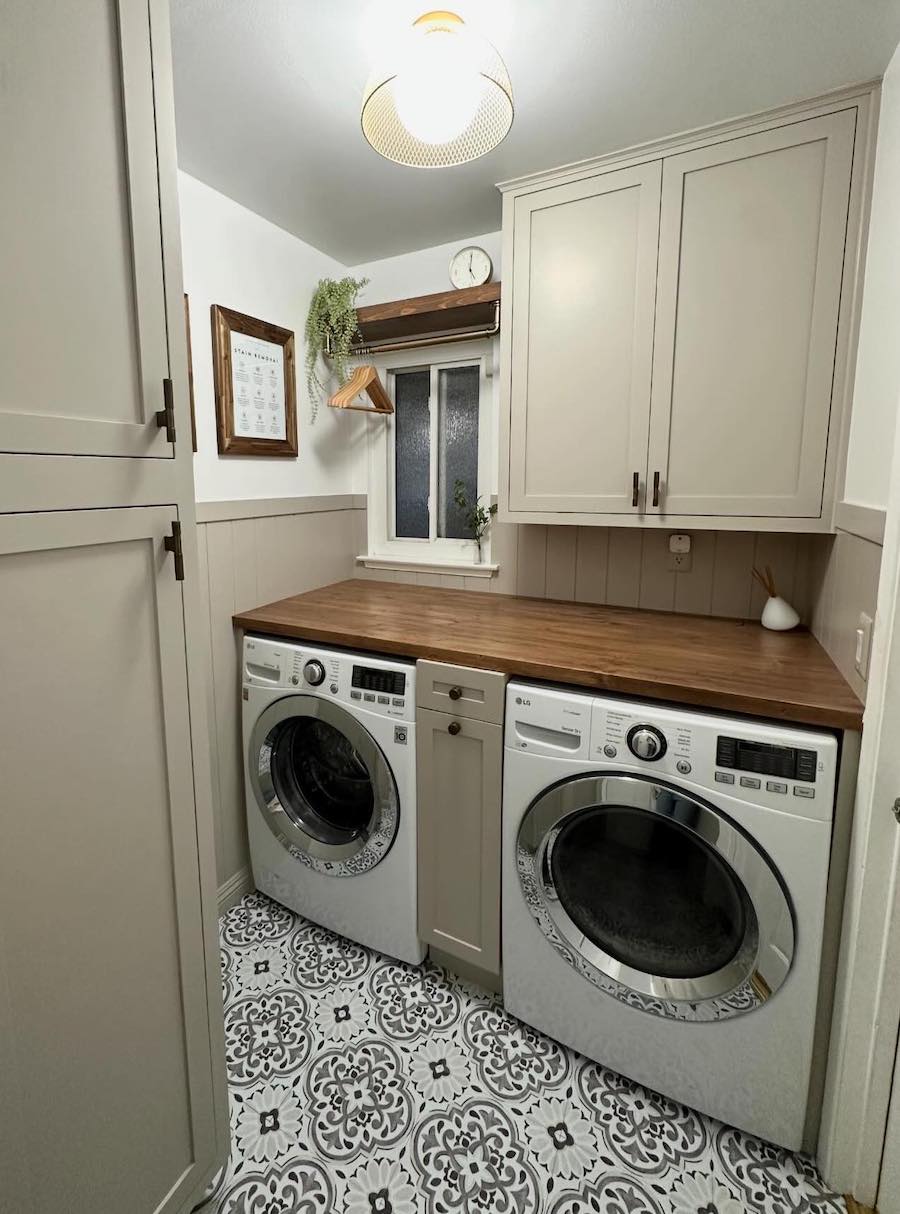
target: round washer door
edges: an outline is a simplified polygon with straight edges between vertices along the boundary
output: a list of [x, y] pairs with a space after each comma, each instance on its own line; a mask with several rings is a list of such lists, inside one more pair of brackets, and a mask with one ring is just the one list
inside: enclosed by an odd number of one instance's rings
[[363, 725], [342, 707], [315, 696], [288, 696], [263, 710], [252, 731], [248, 754], [248, 770], [258, 809], [270, 830], [293, 856], [316, 870], [334, 876], [355, 876], [376, 866], [392, 846], [399, 822], [399, 801], [395, 780], [383, 752]]
[[600, 988], [628, 1004], [658, 1015], [679, 1020], [717, 1020], [751, 1011], [767, 1000], [784, 982], [792, 963], [795, 936], [793, 913], [781, 881], [765, 854], [725, 814], [682, 790], [640, 776], [581, 776], [547, 789], [528, 809], [519, 828], [516, 863], [525, 900], [542, 931], [568, 963]]

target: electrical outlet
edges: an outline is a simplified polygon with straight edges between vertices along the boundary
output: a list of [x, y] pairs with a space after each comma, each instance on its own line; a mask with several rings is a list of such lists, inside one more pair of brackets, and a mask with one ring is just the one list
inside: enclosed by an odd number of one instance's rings
[[683, 533], [672, 533], [669, 537], [668, 544], [669, 558], [668, 567], [669, 571], [678, 572], [689, 572], [692, 566], [691, 545], [691, 536]]
[[862, 679], [867, 679], [871, 645], [873, 620], [867, 613], [860, 613], [856, 633], [855, 656], [855, 667]]

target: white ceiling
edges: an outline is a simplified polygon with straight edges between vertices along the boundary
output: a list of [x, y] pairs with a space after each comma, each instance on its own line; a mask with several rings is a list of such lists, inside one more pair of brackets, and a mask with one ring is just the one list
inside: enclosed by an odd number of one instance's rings
[[501, 147], [474, 163], [449, 169], [419, 170], [392, 165], [369, 148], [360, 131], [358, 105], [377, 45], [430, 6], [420, 0], [172, 0], [179, 161], [183, 169], [348, 265], [498, 229], [501, 208], [494, 182], [803, 98], [882, 74], [900, 37], [900, 0], [460, 0], [451, 7], [493, 41], [507, 63], [514, 89], [517, 119]]

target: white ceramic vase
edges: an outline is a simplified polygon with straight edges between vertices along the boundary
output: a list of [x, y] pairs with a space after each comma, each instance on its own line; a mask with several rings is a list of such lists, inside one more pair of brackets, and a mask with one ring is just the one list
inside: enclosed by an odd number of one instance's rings
[[785, 631], [795, 628], [800, 622], [800, 617], [794, 608], [780, 596], [773, 596], [768, 598], [763, 610], [761, 618], [761, 624], [769, 630]]

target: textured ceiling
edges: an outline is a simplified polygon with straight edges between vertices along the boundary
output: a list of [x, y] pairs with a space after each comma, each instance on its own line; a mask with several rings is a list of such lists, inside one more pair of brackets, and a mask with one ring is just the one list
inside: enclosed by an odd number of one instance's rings
[[900, 0], [462, 0], [453, 7], [494, 42], [507, 62], [514, 88], [516, 117], [511, 134], [494, 152], [469, 165], [437, 170], [407, 169], [385, 161], [368, 147], [359, 128], [359, 104], [371, 61], [381, 43], [429, 6], [398, 0], [172, 0], [179, 161], [184, 170], [349, 265], [499, 228], [501, 207], [494, 182], [806, 97], [882, 74], [900, 37]]

